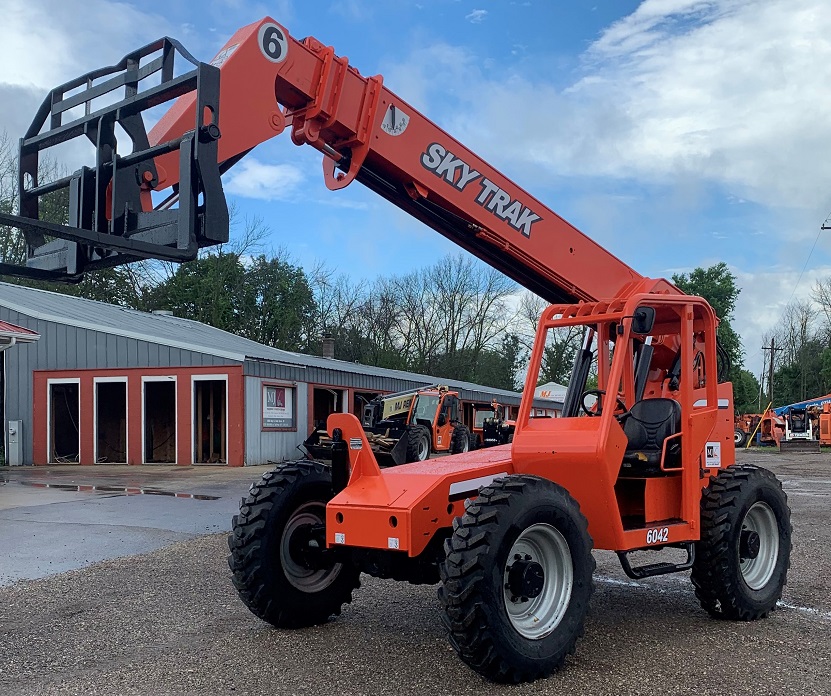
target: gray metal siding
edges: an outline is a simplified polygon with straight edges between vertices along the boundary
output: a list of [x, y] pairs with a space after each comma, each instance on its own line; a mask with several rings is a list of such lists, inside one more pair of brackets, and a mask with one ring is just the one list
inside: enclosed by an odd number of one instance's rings
[[280, 461], [299, 458], [303, 455], [297, 448], [307, 437], [305, 430], [308, 419], [308, 383], [298, 381], [295, 386], [296, 404], [295, 422], [297, 426], [297, 432], [262, 432], [262, 421], [261, 398], [263, 379], [253, 376], [245, 376], [245, 465], [265, 464], [271, 461]]
[[457, 380], [365, 365], [276, 349], [192, 320], [166, 315], [155, 315], [94, 301], [0, 282], [0, 304], [8, 310], [56, 324], [83, 329], [93, 335], [108, 334], [121, 337], [116, 341], [120, 355], [123, 350], [136, 362], [145, 359], [138, 352], [139, 344], [150, 343], [168, 347], [170, 360], [159, 359], [162, 364], [175, 364], [179, 361], [176, 355], [179, 350], [220, 356], [234, 364], [245, 362], [260, 364], [251, 370], [262, 370], [265, 377], [277, 372], [287, 379], [348, 386], [369, 390], [400, 390], [436, 382], [449, 384], [460, 391], [466, 399], [482, 401], [495, 396], [505, 404], [517, 404], [520, 396], [514, 392], [483, 387], [479, 385]]
[[[0, 320], [36, 331], [42, 336], [35, 344], [15, 346], [5, 352], [5, 420], [22, 420], [24, 433], [24, 462], [32, 463], [32, 448], [33, 370], [51, 370], [212, 366], [235, 364], [228, 359], [180, 349], [151, 350], [151, 346], [162, 349], [166, 347], [123, 337], [32, 318], [21, 313], [0, 306]], [[3, 424], [5, 442], [7, 427]]]
[[[32, 462], [32, 372], [36, 370], [181, 367], [235, 365], [243, 363], [248, 400], [248, 376], [293, 382], [299, 385], [321, 384], [372, 392], [395, 392], [435, 383], [445, 383], [458, 390], [464, 400], [486, 402], [495, 396], [502, 404], [519, 405], [521, 394], [468, 383], [278, 350], [191, 320], [162, 315], [153, 315], [99, 302], [4, 283], [0, 283], [0, 319], [38, 332], [42, 338], [33, 345], [16, 347], [6, 352], [6, 419], [24, 421], [24, 461]], [[261, 433], [259, 395], [256, 391], [255, 421], [246, 416], [246, 446], [253, 462], [283, 456], [295, 456], [294, 440], [286, 450], [281, 444], [291, 440], [281, 433]], [[298, 443], [305, 437], [307, 390], [302, 388], [298, 390]], [[550, 400], [534, 400], [534, 406], [551, 408]]]
[[[311, 384], [323, 384], [375, 392], [394, 392], [421, 387], [441, 380], [398, 379], [383, 375], [376, 375], [333, 369], [326, 369], [310, 366], [303, 368], [286, 364], [249, 359], [245, 361], [243, 371], [245, 375], [287, 381], [304, 381]], [[454, 384], [451, 379], [446, 383], [458, 391], [463, 400], [482, 402], [488, 402], [495, 396], [500, 403], [508, 405], [519, 405], [522, 394], [511, 394], [499, 389], [490, 390], [486, 387], [472, 389]], [[535, 405], [540, 408], [551, 407], [551, 401], [535, 400]]]

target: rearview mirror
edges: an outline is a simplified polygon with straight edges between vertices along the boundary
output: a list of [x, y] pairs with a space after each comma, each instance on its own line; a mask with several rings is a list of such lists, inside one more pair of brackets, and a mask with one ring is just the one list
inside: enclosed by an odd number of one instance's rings
[[632, 318], [632, 332], [635, 334], [645, 335], [650, 333], [653, 327], [655, 319], [655, 311], [654, 307], [642, 306], [636, 309]]

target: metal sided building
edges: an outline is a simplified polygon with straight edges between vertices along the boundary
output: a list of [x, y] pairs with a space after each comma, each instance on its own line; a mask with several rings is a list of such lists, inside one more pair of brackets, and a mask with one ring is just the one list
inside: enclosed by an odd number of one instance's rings
[[[38, 333], [41, 340], [2, 353], [4, 443], [8, 452], [9, 423], [13, 423], [22, 444], [23, 464], [84, 463], [262, 464], [301, 456], [298, 447], [314, 427], [334, 411], [361, 414], [364, 402], [380, 392], [394, 392], [444, 381], [433, 377], [275, 349], [195, 321], [160, 313], [147, 313], [95, 301], [0, 282], [0, 320]], [[449, 380], [464, 401], [487, 403], [493, 398], [516, 409], [521, 394]]]

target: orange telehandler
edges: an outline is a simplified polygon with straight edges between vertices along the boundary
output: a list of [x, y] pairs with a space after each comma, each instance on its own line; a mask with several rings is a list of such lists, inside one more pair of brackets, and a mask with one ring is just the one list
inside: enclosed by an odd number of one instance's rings
[[[361, 421], [364, 431], [378, 464], [382, 467], [427, 460], [431, 453], [466, 453], [470, 447], [470, 432], [461, 419], [461, 404], [458, 391], [451, 391], [445, 384], [426, 387], [388, 394], [379, 395], [364, 405]], [[331, 460], [333, 442], [327, 431], [315, 429], [302, 445], [313, 458], [321, 460]]]
[[[228, 239], [228, 214], [219, 176], [256, 145], [288, 129], [294, 143], [321, 151], [325, 184], [334, 191], [358, 181], [552, 303], [540, 319], [512, 444], [381, 470], [356, 416], [331, 414], [327, 426], [333, 442], [332, 465], [306, 460], [281, 464], [252, 486], [233, 521], [229, 562], [240, 598], [256, 615], [282, 629], [323, 623], [351, 599], [361, 573], [438, 584], [444, 624], [461, 659], [486, 678], [512, 682], [534, 680], [560, 668], [582, 634], [593, 586], [593, 548], [615, 550], [626, 573], [634, 579], [688, 570], [702, 607], [716, 618], [754, 620], [773, 610], [786, 582], [791, 546], [790, 512], [779, 481], [763, 468], [734, 464], [732, 386], [723, 381], [725, 362], [717, 344], [717, 318], [705, 299], [685, 295], [666, 280], [645, 278], [589, 239], [385, 87], [381, 77], [365, 77], [316, 39], [296, 40], [276, 21], [268, 17], [235, 33], [209, 65], [195, 60], [176, 42], [166, 38], [130, 54], [118, 65], [90, 73], [51, 91], [20, 144], [20, 215], [0, 215], [0, 223], [15, 226], [27, 236], [27, 266], [4, 265], [0, 272], [45, 279], [76, 280], [83, 272], [147, 257], [183, 261], [194, 257], [200, 247]], [[578, 326], [584, 336], [573, 366], [561, 418], [532, 418], [532, 400], [549, 331]], [[56, 182], [38, 182], [39, 153], [78, 136], [95, 145], [96, 163]], [[39, 214], [43, 199], [63, 189], [69, 191], [69, 221], [46, 220]], [[685, 561], [660, 559], [633, 567], [632, 551], [685, 550]], [[148, 134], [143, 112], [176, 99]], [[597, 388], [586, 388], [589, 374], [597, 375]]]

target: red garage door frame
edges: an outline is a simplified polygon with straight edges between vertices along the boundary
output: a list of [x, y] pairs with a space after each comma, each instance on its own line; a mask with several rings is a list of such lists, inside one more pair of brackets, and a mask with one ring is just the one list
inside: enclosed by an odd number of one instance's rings
[[143, 377], [175, 377], [177, 384], [176, 398], [177, 460], [178, 465], [191, 465], [193, 460], [192, 424], [193, 414], [193, 400], [192, 377], [202, 375], [227, 375], [227, 407], [228, 429], [227, 454], [228, 466], [244, 466], [244, 430], [245, 416], [244, 379], [241, 365], [226, 366], [64, 370], [37, 370], [33, 372], [33, 463], [40, 466], [49, 463], [48, 442], [48, 380], [63, 379], [78, 379], [80, 384], [80, 410], [79, 419], [80, 441], [80, 465], [91, 465], [95, 463], [95, 412], [94, 408], [95, 378], [122, 377], [127, 380], [127, 440], [128, 444], [127, 461], [129, 465], [142, 465], [142, 411]]

